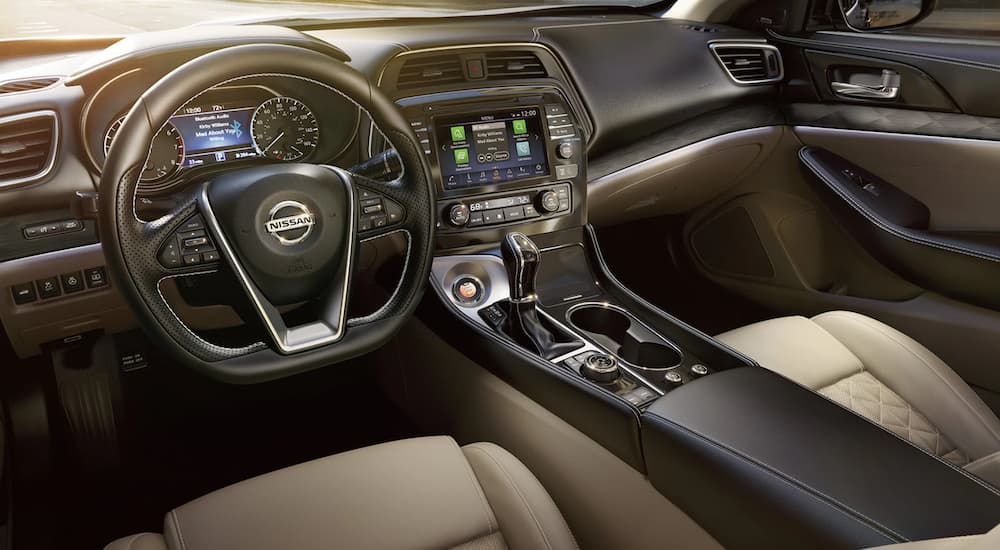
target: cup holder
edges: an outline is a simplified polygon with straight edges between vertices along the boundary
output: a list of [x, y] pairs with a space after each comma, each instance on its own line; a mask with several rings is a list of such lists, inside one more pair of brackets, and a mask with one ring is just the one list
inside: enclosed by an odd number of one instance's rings
[[568, 320], [573, 327], [585, 333], [593, 340], [626, 362], [641, 369], [662, 370], [673, 368], [681, 364], [682, 356], [678, 350], [661, 336], [647, 328], [628, 313], [609, 307], [594, 305], [587, 305], [571, 311]]

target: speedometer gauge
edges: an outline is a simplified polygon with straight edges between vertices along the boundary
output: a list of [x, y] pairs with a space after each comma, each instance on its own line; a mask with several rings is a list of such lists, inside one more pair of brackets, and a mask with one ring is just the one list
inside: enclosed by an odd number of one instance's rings
[[[178, 130], [172, 123], [167, 123], [154, 137], [151, 145], [149, 157], [140, 177], [140, 182], [153, 182], [165, 178], [173, 173], [183, 164], [185, 151], [183, 139]], [[125, 117], [123, 116], [115, 121], [107, 130], [104, 145], [104, 152], [106, 157], [110, 149], [114, 138], [120, 128]]]
[[295, 99], [287, 97], [277, 97], [266, 101], [255, 110], [251, 123], [252, 136], [257, 153], [270, 158], [289, 161], [301, 159], [316, 149], [319, 132], [318, 124], [315, 116], [306, 105]]

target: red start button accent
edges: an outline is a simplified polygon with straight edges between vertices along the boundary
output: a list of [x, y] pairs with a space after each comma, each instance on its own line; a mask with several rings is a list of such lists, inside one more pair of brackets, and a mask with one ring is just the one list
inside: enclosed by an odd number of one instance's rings
[[458, 278], [452, 288], [453, 294], [457, 301], [465, 305], [469, 305], [477, 303], [482, 297], [483, 291], [482, 283], [473, 277], [468, 276]]

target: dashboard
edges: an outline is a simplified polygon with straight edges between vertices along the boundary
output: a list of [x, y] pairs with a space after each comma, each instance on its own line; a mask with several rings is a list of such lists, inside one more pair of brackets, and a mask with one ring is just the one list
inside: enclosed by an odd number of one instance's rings
[[[273, 75], [266, 77], [250, 77], [226, 83], [204, 91], [181, 107], [155, 135], [141, 178], [140, 192], [148, 195], [162, 193], [214, 167], [271, 162], [329, 162], [341, 154], [354, 139], [360, 115], [357, 107], [335, 91], [320, 84], [288, 76]], [[87, 150], [96, 168], [100, 169], [131, 103], [121, 99], [133, 96], [142, 81], [141, 75], [129, 73], [114, 81], [94, 96], [84, 112], [84, 126]]]

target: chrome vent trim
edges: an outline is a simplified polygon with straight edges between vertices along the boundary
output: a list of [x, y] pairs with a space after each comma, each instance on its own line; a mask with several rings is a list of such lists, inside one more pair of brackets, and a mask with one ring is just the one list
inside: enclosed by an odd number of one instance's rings
[[485, 55], [486, 79], [509, 79], [532, 78], [544, 78], [548, 76], [544, 65], [537, 55], [531, 52], [522, 50], [512, 50], [500, 52], [487, 52]]
[[25, 185], [39, 180], [48, 175], [54, 165], [59, 136], [58, 117], [53, 110], [42, 110], [0, 118], [0, 188]]
[[448, 53], [414, 57], [407, 60], [400, 69], [395, 87], [400, 90], [462, 82], [466, 80], [462, 68], [461, 57], [457, 54]]
[[39, 77], [11, 80], [0, 83], [0, 94], [17, 93], [44, 89], [52, 86], [60, 81], [60, 77], [51, 76], [49, 77]]
[[713, 42], [708, 45], [717, 60], [732, 80], [738, 84], [750, 85], [772, 83], [781, 81], [784, 75], [782, 62], [779, 50], [773, 46], [765, 43]]

